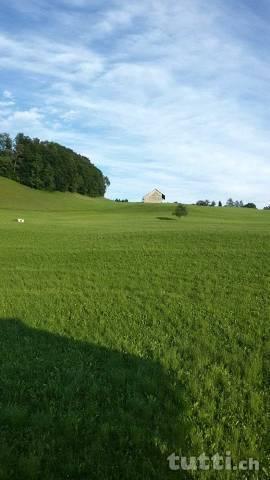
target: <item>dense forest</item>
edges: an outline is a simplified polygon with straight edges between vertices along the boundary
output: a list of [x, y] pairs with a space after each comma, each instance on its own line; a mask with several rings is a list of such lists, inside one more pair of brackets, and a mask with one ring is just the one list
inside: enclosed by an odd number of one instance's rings
[[103, 175], [101, 171], [92, 164], [89, 159], [76, 153], [70, 149], [53, 142], [42, 141], [37, 138], [31, 138], [21, 133], [18, 134], [14, 140], [6, 132], [0, 135], [0, 175], [10, 178], [30, 187], [37, 189], [77, 192], [81, 194], [94, 197], [99, 196], [104, 196], [107, 187], [110, 183], [108, 178]]

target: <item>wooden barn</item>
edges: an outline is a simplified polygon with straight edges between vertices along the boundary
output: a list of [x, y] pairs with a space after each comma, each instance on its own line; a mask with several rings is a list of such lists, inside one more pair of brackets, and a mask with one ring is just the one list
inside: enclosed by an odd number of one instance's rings
[[143, 197], [143, 202], [146, 203], [162, 203], [165, 199], [166, 198], [165, 195], [158, 190], [156, 189], [154, 189], [154, 190], [147, 194]]

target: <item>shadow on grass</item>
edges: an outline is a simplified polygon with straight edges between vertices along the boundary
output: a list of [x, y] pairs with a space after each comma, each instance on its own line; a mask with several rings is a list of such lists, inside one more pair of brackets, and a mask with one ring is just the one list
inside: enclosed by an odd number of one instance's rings
[[157, 217], [158, 220], [167, 221], [176, 221], [176, 219], [175, 218], [167, 217]]
[[[0, 454], [0, 479], [36, 480], [67, 479], [76, 480], [161, 479], [172, 478], [166, 458], [173, 452], [177, 452], [184, 443], [187, 431], [183, 421], [184, 413], [182, 399], [182, 387], [158, 363], [88, 343], [77, 341], [50, 333], [30, 328], [20, 321], [13, 319], [2, 319], [0, 323], [0, 344], [1, 354], [0, 377], [0, 429], [1, 433]], [[178, 472], [176, 478], [187, 478]]]

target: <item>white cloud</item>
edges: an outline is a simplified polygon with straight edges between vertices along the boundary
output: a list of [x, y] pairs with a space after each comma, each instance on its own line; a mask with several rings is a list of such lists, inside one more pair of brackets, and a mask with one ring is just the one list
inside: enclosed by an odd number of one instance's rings
[[61, 43], [57, 43], [36, 37], [31, 37], [26, 40], [22, 41], [18, 38], [11, 37], [7, 35], [0, 34], [0, 49], [1, 65], [2, 69], [20, 70], [25, 73], [31, 73], [39, 76], [54, 77], [66, 81], [77, 83], [88, 83], [98, 74], [103, 70], [103, 62], [100, 56], [82, 46], [72, 46]]
[[4, 98], [9, 100], [13, 100], [13, 96], [12, 92], [8, 90], [4, 90], [3, 92], [3, 96]]

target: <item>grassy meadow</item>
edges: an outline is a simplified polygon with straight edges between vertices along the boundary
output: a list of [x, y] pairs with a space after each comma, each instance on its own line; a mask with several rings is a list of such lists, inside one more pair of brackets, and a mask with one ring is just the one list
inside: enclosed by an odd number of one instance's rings
[[[269, 414], [270, 360], [269, 345], [270, 293], [270, 212], [241, 209], [189, 207], [189, 217], [178, 219], [172, 216], [173, 205], [120, 204], [102, 199], [91, 199], [74, 194], [52, 193], [36, 191], [0, 177], [0, 480], [37, 480], [93, 480], [207, 478], [269, 478]], [[260, 473], [214, 471], [182, 472], [169, 470], [167, 458], [171, 453], [180, 451], [184, 456], [232, 452], [234, 462], [253, 457], [261, 462]], [[17, 216], [25, 219], [25, 224], [16, 223]]]

